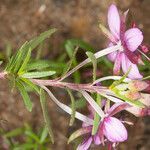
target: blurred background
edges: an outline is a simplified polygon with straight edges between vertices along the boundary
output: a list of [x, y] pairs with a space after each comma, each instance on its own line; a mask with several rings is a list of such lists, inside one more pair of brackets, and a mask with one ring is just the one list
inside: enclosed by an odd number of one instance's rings
[[[51, 38], [47, 40], [42, 49], [40, 57], [54, 60], [65, 52], [63, 44], [67, 39], [81, 39], [90, 44], [95, 50], [99, 50], [107, 46], [107, 40], [103, 35], [98, 27], [99, 22], [107, 26], [107, 11], [110, 4], [115, 3], [122, 12], [129, 8], [133, 15], [133, 19], [139, 27], [144, 32], [144, 43], [149, 44], [148, 36], [150, 35], [150, 27], [149, 29], [150, 21], [149, 17], [150, 9], [150, 0], [0, 0], [0, 59], [4, 59], [6, 50], [10, 46], [14, 52], [18, 48], [27, 40], [29, 40], [40, 33], [54, 27], [58, 29], [58, 30]], [[0, 119], [2, 120], [0, 123], [0, 127], [3, 133], [6, 133], [17, 128], [29, 128], [25, 126], [30, 126], [35, 133], [39, 132], [43, 126], [43, 119], [38, 97], [32, 93], [34, 104], [33, 113], [28, 113], [24, 106], [20, 96], [17, 91], [11, 92], [7, 81], [0, 81]], [[68, 127], [69, 121], [69, 117], [59, 109], [58, 109], [56, 105], [49, 101], [49, 113], [51, 117], [53, 130], [55, 137], [55, 145], [47, 145], [47, 149], [66, 150], [73, 150], [73, 144], [67, 145], [67, 139], [71, 133], [81, 125], [77, 120], [73, 127]], [[123, 150], [150, 150], [150, 131], [148, 118], [138, 118], [131, 117], [130, 119], [134, 122], [134, 126], [129, 127], [129, 138], [127, 142], [120, 145], [118, 149]], [[0, 150], [10, 149], [9, 145], [14, 143], [12, 142], [24, 143], [24, 136], [11, 137], [6, 143], [6, 139], [2, 136], [0, 136]], [[67, 101], [63, 91], [59, 91], [58, 96], [63, 101]], [[95, 147], [94, 147], [91, 149], [100, 149]], [[26, 122], [30, 125], [25, 125]], [[101, 72], [99, 76], [102, 76]]]

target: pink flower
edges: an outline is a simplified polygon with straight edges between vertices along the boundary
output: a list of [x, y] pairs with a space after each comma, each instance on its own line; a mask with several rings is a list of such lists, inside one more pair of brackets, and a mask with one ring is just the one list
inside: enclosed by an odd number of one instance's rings
[[128, 136], [127, 131], [125, 127], [121, 121], [115, 117], [112, 117], [112, 116], [128, 107], [129, 105], [126, 103], [117, 103], [113, 105], [106, 113], [106, 117], [101, 121], [99, 129], [99, 134], [102, 140], [105, 136], [106, 138], [109, 142], [114, 143], [122, 142], [126, 140]]
[[[112, 116], [119, 112], [123, 110], [127, 107], [130, 106], [126, 103], [116, 103], [106, 112], [106, 116], [101, 120], [99, 124], [99, 128], [96, 134], [94, 135], [92, 135], [92, 126], [89, 126], [85, 124], [83, 124], [83, 128], [79, 131], [83, 133], [79, 135], [87, 134], [87, 136], [82, 143], [78, 146], [77, 150], [89, 150], [87, 149], [91, 146], [92, 142], [96, 145], [100, 145], [102, 142], [104, 145], [104, 141], [107, 141], [115, 144], [116, 143], [126, 141], [128, 136], [127, 131], [122, 122], [118, 119]], [[93, 118], [94, 114], [94, 111], [89, 106], [90, 110], [89, 108], [91, 115], [90, 113], [90, 117]]]
[[138, 62], [139, 64], [139, 56], [136, 55], [136, 51], [137, 49], [141, 44], [143, 40], [143, 35], [141, 31], [136, 27], [133, 27], [125, 31], [125, 20], [127, 13], [122, 16], [121, 18], [119, 15], [117, 7], [115, 5], [111, 5], [109, 8], [108, 13], [108, 23], [110, 31], [112, 35], [112, 36], [110, 40], [109, 46], [112, 46], [121, 41], [123, 48], [115, 52], [109, 54], [108, 57], [110, 60], [114, 62], [114, 67], [113, 71], [115, 75], [117, 75], [121, 72], [120, 71], [121, 66], [124, 73], [126, 73], [129, 69], [131, 66], [131, 69], [128, 75], [129, 78], [133, 79], [137, 79], [142, 78], [142, 76], [139, 72], [137, 65]]

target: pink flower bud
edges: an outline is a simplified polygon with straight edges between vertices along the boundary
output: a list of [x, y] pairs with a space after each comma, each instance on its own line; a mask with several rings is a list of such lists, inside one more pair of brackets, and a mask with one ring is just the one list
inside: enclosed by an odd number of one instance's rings
[[144, 81], [137, 80], [133, 80], [135, 81], [130, 82], [128, 88], [132, 91], [141, 91], [145, 89], [150, 85]]

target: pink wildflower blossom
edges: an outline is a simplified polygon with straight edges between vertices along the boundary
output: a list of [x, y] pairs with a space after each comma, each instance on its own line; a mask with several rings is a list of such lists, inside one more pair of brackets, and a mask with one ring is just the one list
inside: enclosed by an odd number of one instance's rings
[[[107, 142], [115, 144], [121, 142], [126, 141], [128, 136], [127, 131], [125, 127], [121, 121], [115, 117], [112, 117], [112, 116], [128, 107], [128, 104], [126, 103], [116, 103], [107, 111], [105, 117], [100, 121], [99, 128], [96, 134], [94, 135], [92, 135], [92, 126], [90, 126], [90, 129], [86, 139], [78, 146], [77, 150], [89, 150], [87, 149], [91, 146], [92, 142], [96, 145], [100, 145], [102, 143], [104, 144], [105, 141], [109, 141]], [[90, 108], [91, 115], [89, 116], [93, 118], [94, 114], [93, 110], [91, 109]], [[83, 124], [83, 129], [88, 127], [87, 126], [86, 124]]]
[[121, 41], [123, 48], [115, 52], [110, 53], [108, 56], [109, 59], [113, 62], [114, 62], [114, 69], [113, 71], [115, 75], [117, 75], [121, 72], [120, 71], [121, 66], [124, 73], [126, 73], [130, 68], [131, 66], [131, 69], [128, 75], [129, 78], [133, 79], [137, 79], [142, 78], [142, 76], [139, 72], [137, 65], [137, 63], [141, 63], [140, 59], [136, 53], [137, 48], [140, 46], [143, 40], [143, 35], [141, 31], [136, 27], [133, 27], [125, 31], [125, 20], [127, 13], [120, 17], [119, 14], [117, 7], [115, 5], [111, 5], [109, 8], [108, 13], [108, 23], [110, 31], [112, 35], [111, 39], [110, 40], [109, 46], [115, 45], [120, 41]]
[[117, 143], [122, 142], [126, 140], [128, 136], [127, 131], [125, 127], [121, 121], [115, 117], [112, 117], [112, 116], [130, 106], [126, 103], [117, 103], [113, 105], [106, 113], [106, 114], [105, 118], [101, 121], [99, 129], [99, 134], [102, 140], [105, 136], [109, 142], [113, 143]]

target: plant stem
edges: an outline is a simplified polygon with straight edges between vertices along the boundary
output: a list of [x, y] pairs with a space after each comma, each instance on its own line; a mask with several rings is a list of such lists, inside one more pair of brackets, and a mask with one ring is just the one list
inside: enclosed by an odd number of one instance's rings
[[92, 93], [93, 92], [98, 92], [96, 91], [103, 92], [107, 92], [105, 91], [109, 92], [108, 88], [106, 87], [100, 86], [96, 86], [89, 84], [82, 84], [72, 83], [62, 82], [54, 80], [44, 80], [34, 79], [30, 79], [33, 83], [38, 85], [49, 86], [63, 88], [67, 88], [77, 91], [84, 90]]

